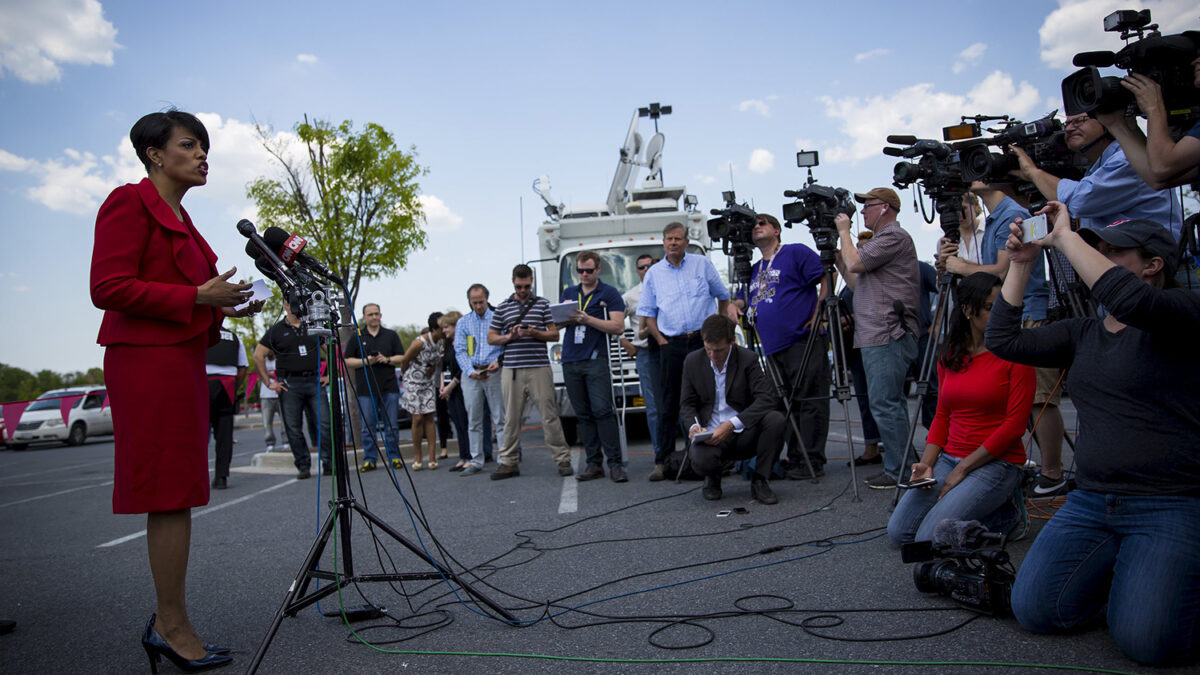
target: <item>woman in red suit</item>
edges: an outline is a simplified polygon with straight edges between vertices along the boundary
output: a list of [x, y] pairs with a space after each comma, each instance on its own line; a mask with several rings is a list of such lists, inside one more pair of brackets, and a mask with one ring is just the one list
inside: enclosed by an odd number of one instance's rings
[[209, 138], [203, 125], [191, 114], [173, 110], [144, 116], [132, 128], [129, 136], [149, 178], [114, 189], [98, 213], [90, 283], [93, 305], [105, 311], [97, 342], [106, 347], [104, 369], [113, 418], [115, 441], [114, 513], [147, 513], [147, 545], [158, 605], [142, 637], [153, 671], [163, 655], [188, 672], [229, 664], [228, 649], [204, 644], [189, 621], [185, 600], [185, 582], [190, 543], [190, 508], [208, 503], [208, 390], [204, 365], [206, 349], [215, 342], [223, 316], [247, 315], [262, 309], [259, 301], [236, 313], [232, 308], [248, 300], [250, 285], [228, 283], [236, 268], [218, 275], [215, 256], [180, 204], [187, 189], [207, 183]]

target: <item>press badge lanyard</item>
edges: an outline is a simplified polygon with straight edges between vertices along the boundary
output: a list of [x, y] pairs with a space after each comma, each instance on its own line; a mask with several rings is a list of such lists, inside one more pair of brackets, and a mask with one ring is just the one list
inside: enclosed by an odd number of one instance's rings
[[[599, 288], [594, 289], [592, 293], [588, 295], [585, 302], [582, 293], [582, 285], [580, 288], [580, 295], [577, 299], [581, 312], [586, 312], [586, 309], [590, 302], [596, 294]], [[574, 333], [574, 344], [583, 344], [586, 333], [586, 326], [582, 325], [576, 325]]]
[[769, 282], [768, 278], [774, 261], [779, 255], [785, 246], [781, 243], [775, 251], [773, 257], [767, 260], [760, 273], [758, 279], [758, 290], [752, 303], [750, 308], [750, 312], [752, 316], [756, 313], [756, 308], [759, 300], [766, 297], [766, 293]]

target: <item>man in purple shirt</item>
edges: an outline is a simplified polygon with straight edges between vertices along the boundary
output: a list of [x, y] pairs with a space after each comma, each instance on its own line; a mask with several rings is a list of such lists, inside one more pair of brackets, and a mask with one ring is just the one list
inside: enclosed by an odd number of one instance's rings
[[863, 204], [862, 215], [865, 227], [873, 231], [873, 237], [856, 250], [850, 230], [851, 222], [848, 216], [839, 213], [835, 219], [841, 245], [837, 258], [838, 269], [854, 293], [855, 332], [854, 345], [860, 349], [867, 378], [869, 406], [879, 428], [884, 450], [884, 472], [865, 481], [873, 489], [894, 489], [900, 474], [910, 431], [906, 396], [904, 390], [905, 376], [917, 355], [918, 308], [920, 288], [920, 275], [913, 239], [895, 220], [901, 205], [897, 193], [890, 188], [880, 187], [854, 197]]

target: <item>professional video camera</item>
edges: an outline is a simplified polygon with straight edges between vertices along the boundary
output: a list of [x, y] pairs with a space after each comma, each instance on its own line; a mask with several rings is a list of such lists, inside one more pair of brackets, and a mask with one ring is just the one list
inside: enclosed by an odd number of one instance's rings
[[[1057, 110], [1041, 118], [1027, 123], [1013, 119], [1006, 115], [994, 116], [979, 115], [962, 117], [963, 124], [943, 128], [946, 141], [956, 141], [955, 146], [959, 153], [959, 163], [963, 178], [966, 182], [980, 181], [987, 183], [1015, 183], [1017, 192], [1027, 197], [1033, 210], [1041, 208], [1046, 201], [1033, 183], [1014, 179], [1009, 172], [1019, 168], [1018, 158], [1009, 149], [1017, 146], [1027, 153], [1038, 167], [1060, 178], [1079, 180], [1084, 176], [1090, 163], [1087, 157], [1066, 147], [1064, 125], [1057, 117]], [[982, 138], [982, 124], [998, 120], [1001, 126], [985, 129], [994, 136]], [[991, 151], [990, 147], [998, 147], [1003, 150], [999, 153]]]
[[838, 237], [833, 219], [841, 212], [852, 218], [856, 211], [851, 193], [843, 188], [833, 188], [817, 184], [812, 174], [811, 168], [819, 165], [818, 151], [799, 151], [797, 155], [797, 167], [808, 169], [807, 181], [803, 188], [796, 190], [786, 190], [783, 196], [796, 199], [793, 203], [784, 204], [782, 208], [784, 220], [788, 227], [797, 222], [805, 222], [808, 227], [824, 263], [832, 263], [837, 249]]
[[722, 253], [734, 260], [734, 283], [749, 283], [752, 269], [751, 261], [755, 247], [751, 236], [758, 215], [745, 204], [737, 204], [735, 192], [731, 190], [722, 192], [725, 205], [725, 209], [711, 209], [711, 214], [717, 217], [708, 220], [707, 225], [710, 238], [714, 241], [722, 241]]
[[[1072, 63], [1083, 68], [1062, 81], [1062, 91], [1065, 110], [1069, 116], [1093, 111], [1112, 112], [1134, 105], [1134, 96], [1120, 84], [1120, 78], [1100, 76], [1098, 67], [1113, 66], [1149, 77], [1161, 86], [1169, 125], [1177, 128], [1194, 121], [1200, 114], [1200, 91], [1193, 86], [1194, 70], [1190, 64], [1200, 49], [1200, 31], [1190, 31], [1168, 36], [1160, 35], [1157, 24], [1151, 24], [1151, 11], [1119, 10], [1105, 17], [1103, 23], [1105, 32], [1118, 32], [1127, 45], [1118, 52], [1103, 51], [1078, 53]], [[1136, 41], [1128, 41], [1136, 35]]]
[[1011, 589], [1015, 576], [1008, 553], [1004, 549], [1007, 536], [990, 532], [977, 521], [946, 520], [940, 521], [935, 528], [932, 541], [923, 541], [906, 544], [901, 547], [902, 560], [906, 563], [919, 563], [913, 570], [914, 583], [919, 591], [925, 593], [937, 593], [952, 598], [969, 609], [991, 615], [1009, 614]]
[[899, 162], [894, 166], [893, 183], [896, 187], [904, 189], [919, 181], [922, 185], [925, 193], [932, 198], [945, 236], [951, 241], [958, 242], [960, 238], [959, 227], [962, 196], [967, 193], [970, 183], [963, 177], [960, 154], [956, 148], [946, 143], [930, 139], [919, 139], [910, 135], [889, 135], [886, 142], [909, 146], [904, 148], [888, 147], [883, 148], [884, 154], [910, 159], [919, 158], [917, 162]]

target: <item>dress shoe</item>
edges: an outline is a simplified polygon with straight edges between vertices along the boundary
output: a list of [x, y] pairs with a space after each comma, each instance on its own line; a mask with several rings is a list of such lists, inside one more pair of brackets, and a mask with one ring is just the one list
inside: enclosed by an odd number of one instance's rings
[[[874, 456], [869, 458], [861, 456], [858, 457], [853, 460], [854, 466], [858, 467], [878, 464], [882, 463], [883, 459], [882, 452]], [[847, 462], [847, 466], [849, 466], [851, 462]]]
[[574, 471], [569, 461], [565, 461], [558, 464], [557, 467], [559, 475], [564, 477], [573, 475]]
[[618, 465], [611, 467], [609, 472], [610, 478], [614, 483], [623, 483], [628, 481], [628, 477], [624, 468], [618, 464]]
[[517, 465], [512, 465], [500, 464], [500, 466], [491, 474], [490, 479], [494, 481], [506, 479], [518, 476], [520, 475], [519, 469]]
[[654, 482], [665, 480], [664, 465], [662, 464], [656, 464], [655, 467], [649, 476], [649, 481]]
[[457, 465], [455, 466], [450, 468], [449, 471], [452, 472], [459, 472], [461, 471], [466, 467], [462, 465]]
[[187, 659], [179, 655], [157, 632], [154, 627], [156, 615], [152, 614], [147, 624], [142, 637], [142, 644], [150, 661], [152, 673], [156, 674], [158, 664], [164, 656], [173, 663], [176, 667], [185, 672], [199, 672], [212, 669], [226, 665], [232, 662], [232, 658], [226, 654], [214, 652], [206, 650], [206, 656], [200, 659]]
[[806, 464], [801, 464], [786, 471], [785, 475], [788, 480], [803, 480], [822, 477], [825, 475], [823, 465], [814, 463], [811, 472]]
[[576, 480], [582, 482], [604, 477], [604, 471], [599, 465], [591, 464], [583, 471], [575, 476]]
[[778, 503], [778, 499], [766, 480], [757, 476], [752, 480], [751, 487], [751, 494], [754, 499], [763, 504], [768, 505], [773, 505]]
[[307, 479], [311, 477], [311, 472], [308, 468], [299, 471], [296, 477], [299, 480], [303, 480]]
[[704, 499], [711, 501], [720, 500], [723, 495], [720, 476], [706, 476], [704, 479], [704, 485], [702, 489], [702, 495]]
[[227, 478], [222, 476], [218, 476], [213, 478], [212, 484], [213, 489], [227, 489]]

